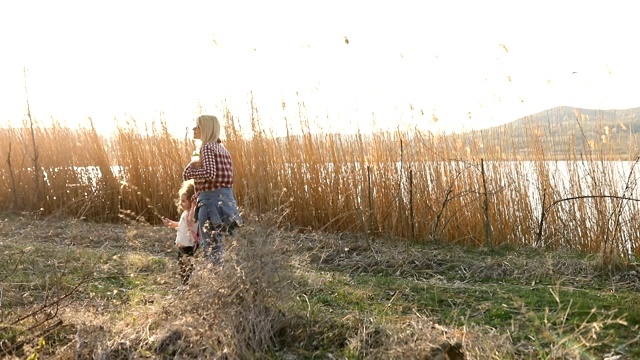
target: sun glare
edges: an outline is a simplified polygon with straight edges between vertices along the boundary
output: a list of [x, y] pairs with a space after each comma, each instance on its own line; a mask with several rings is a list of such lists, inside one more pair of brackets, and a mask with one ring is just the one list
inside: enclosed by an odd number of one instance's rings
[[[568, 4], [544, 3], [513, 5], [501, 3], [502, 12], [490, 11], [492, 5], [469, 3], [464, 12], [448, 2], [417, 7], [411, 2], [400, 2], [392, 6], [350, 3], [305, 4], [296, 2], [252, 3], [249, 13], [244, 3], [217, 4], [197, 1], [178, 5], [120, 2], [97, 4], [75, 1], [58, 4], [39, 2], [35, 11], [30, 1], [0, 5], [0, 31], [13, 36], [2, 38], [3, 65], [0, 69], [0, 119], [4, 123], [20, 123], [26, 114], [27, 100], [32, 115], [43, 121], [50, 118], [85, 124], [90, 116], [104, 133], [113, 130], [117, 119], [132, 117], [142, 122], [164, 116], [175, 134], [183, 133], [184, 124], [202, 112], [220, 112], [226, 107], [243, 120], [258, 115], [264, 127], [272, 127], [275, 133], [286, 132], [286, 119], [307, 119], [327, 131], [348, 132], [414, 126], [435, 131], [492, 126], [559, 105], [594, 108], [635, 107], [637, 103], [632, 90], [640, 76], [636, 65], [639, 59], [629, 40], [633, 22], [629, 10], [615, 4], [603, 8], [584, 5], [575, 11]], [[568, 13], [582, 26], [566, 26]], [[600, 26], [585, 26], [594, 15]]]

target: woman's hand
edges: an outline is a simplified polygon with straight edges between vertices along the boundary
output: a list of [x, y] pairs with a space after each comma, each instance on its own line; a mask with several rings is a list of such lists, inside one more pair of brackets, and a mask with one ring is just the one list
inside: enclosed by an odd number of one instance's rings
[[190, 162], [189, 166], [197, 169], [202, 168], [202, 164], [201, 160], [195, 160], [191, 162]]

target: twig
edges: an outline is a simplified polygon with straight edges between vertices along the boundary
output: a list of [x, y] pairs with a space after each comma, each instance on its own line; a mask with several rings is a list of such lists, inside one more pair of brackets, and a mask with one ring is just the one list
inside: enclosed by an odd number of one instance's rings
[[0, 282], [4, 282], [5, 280], [9, 278], [16, 272], [21, 260], [24, 256], [26, 252], [27, 251], [23, 251], [20, 256], [18, 260], [17, 260], [13, 269], [10, 273], [0, 280]]
[[[9, 348], [4, 351], [12, 352], [17, 349], [23, 346], [24, 344], [33, 339], [38, 339], [44, 337], [63, 324], [62, 320], [58, 319], [55, 323], [42, 330], [31, 337], [20, 341], [14, 344]], [[38, 326], [49, 320], [48, 319], [38, 324]]]
[[394, 301], [398, 294], [402, 293], [401, 292], [400, 290], [395, 290], [391, 298], [385, 308], [385, 311], [389, 309], [389, 308], [392, 304], [393, 300]]
[[13, 169], [12, 168], [11, 160], [12, 144], [13, 143], [9, 142], [8, 152], [6, 162], [8, 166], [8, 170], [11, 182], [11, 187], [13, 198], [12, 208], [20, 208], [19, 200], [16, 183]]
[[488, 196], [486, 179], [484, 163], [484, 159], [481, 158], [481, 170], [483, 186], [484, 194], [484, 215], [485, 219], [484, 223], [485, 227], [485, 241], [488, 248], [492, 248], [492, 232], [490, 220], [489, 207], [489, 201]]
[[26, 98], [27, 112], [27, 116], [29, 120], [30, 132], [33, 150], [33, 155], [32, 159], [34, 171], [33, 179], [35, 187], [34, 202], [37, 206], [40, 206], [41, 194], [41, 190], [40, 186], [41, 182], [40, 176], [39, 157], [39, 153], [35, 137], [34, 122], [30, 111], [30, 107], [28, 97], [27, 85], [26, 76], [26, 66], [23, 70], [24, 76], [24, 82]]

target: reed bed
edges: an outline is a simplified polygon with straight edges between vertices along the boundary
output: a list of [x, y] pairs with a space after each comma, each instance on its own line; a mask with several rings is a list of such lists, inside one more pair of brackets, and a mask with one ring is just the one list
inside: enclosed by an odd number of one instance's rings
[[[226, 137], [224, 143], [233, 155], [235, 170], [235, 193], [244, 214], [278, 213], [291, 228], [367, 234], [371, 238], [398, 238], [416, 242], [452, 243], [488, 247], [507, 245], [573, 250], [600, 255], [605, 265], [610, 266], [633, 262], [639, 254], [639, 215], [637, 187], [638, 167], [634, 149], [629, 149], [625, 159], [612, 159], [622, 153], [615, 143], [616, 136], [580, 133], [552, 137], [551, 129], [544, 126], [505, 127], [459, 134], [436, 134], [415, 130], [349, 134], [311, 133], [308, 119], [302, 113], [298, 120], [303, 133], [277, 137], [263, 130], [257, 110], [253, 108], [249, 118], [251, 133], [243, 136], [240, 118], [226, 111], [222, 114]], [[135, 119], [128, 119], [109, 140], [102, 137], [92, 128], [69, 129], [58, 123], [48, 128], [32, 121], [21, 128], [0, 129], [0, 203], [4, 208], [47, 215], [58, 214], [101, 221], [134, 219], [157, 223], [160, 216], [177, 217], [173, 199], [181, 181], [181, 172], [195, 146], [193, 140], [170, 136], [163, 119], [143, 128]]]

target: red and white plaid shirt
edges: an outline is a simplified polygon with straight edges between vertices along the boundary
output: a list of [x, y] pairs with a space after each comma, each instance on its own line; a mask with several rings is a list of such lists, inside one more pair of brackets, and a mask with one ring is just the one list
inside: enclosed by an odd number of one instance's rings
[[229, 188], [233, 186], [233, 172], [231, 155], [219, 140], [216, 142], [204, 143], [200, 149], [200, 154], [201, 168], [192, 167], [189, 165], [183, 170], [183, 179], [186, 180], [194, 179], [195, 191], [196, 195], [204, 191], [211, 191], [216, 189], [225, 187]]

